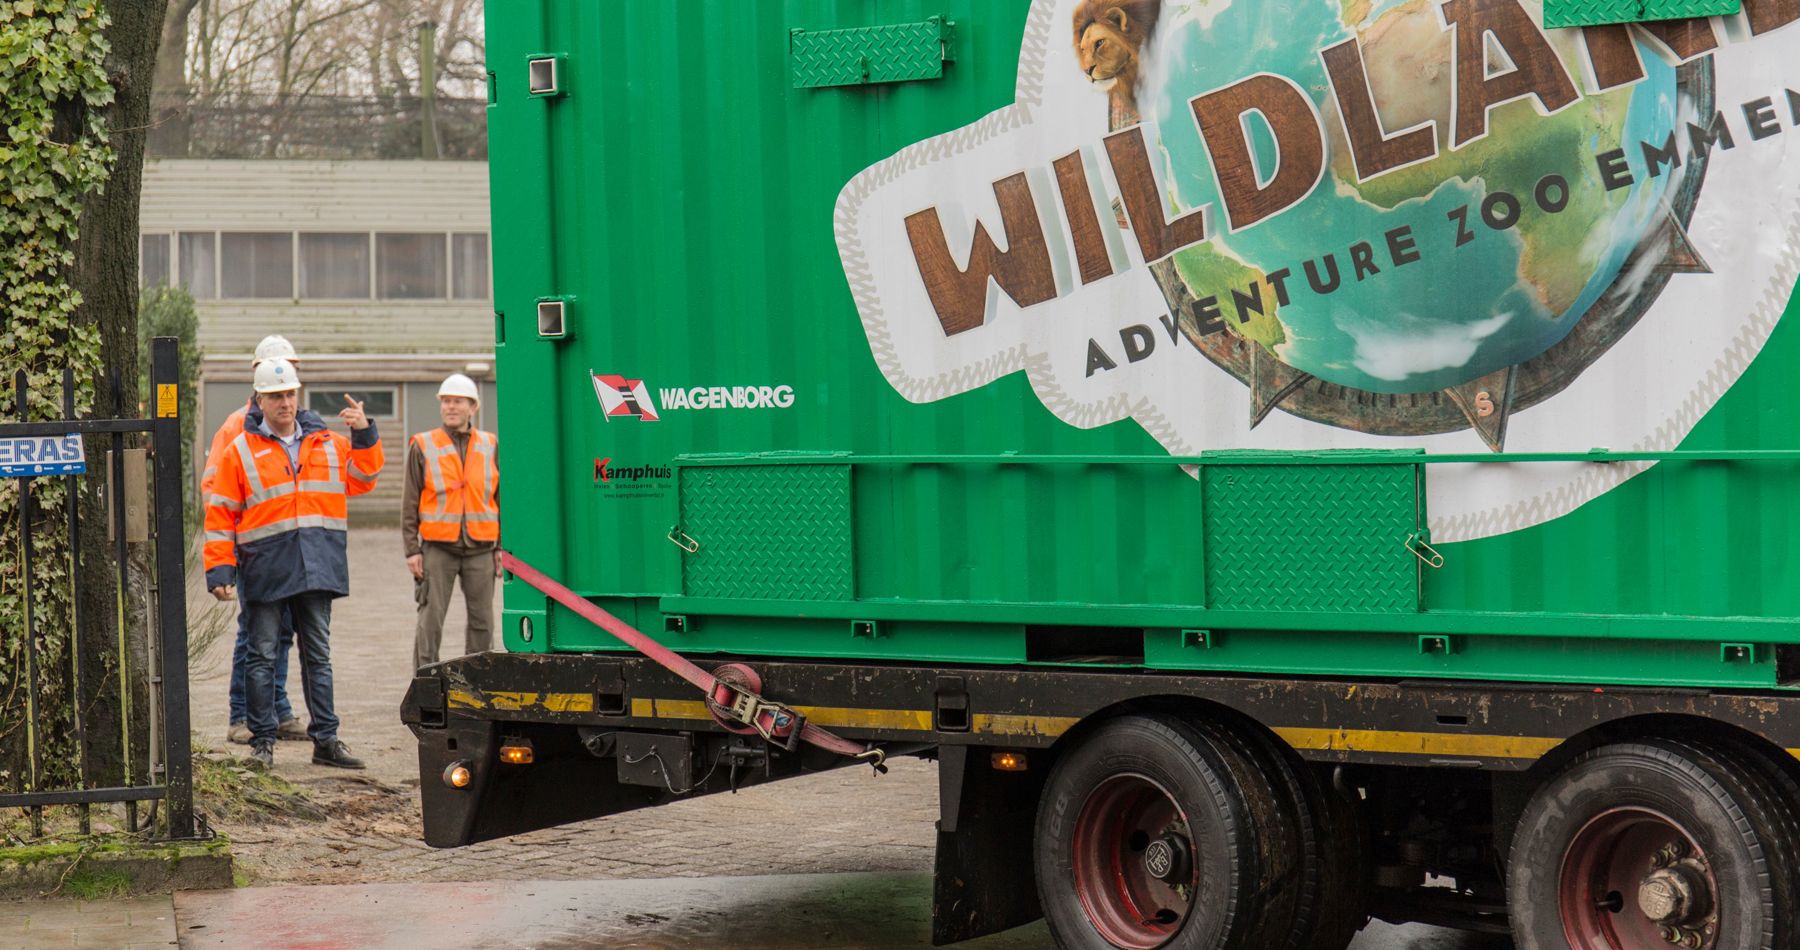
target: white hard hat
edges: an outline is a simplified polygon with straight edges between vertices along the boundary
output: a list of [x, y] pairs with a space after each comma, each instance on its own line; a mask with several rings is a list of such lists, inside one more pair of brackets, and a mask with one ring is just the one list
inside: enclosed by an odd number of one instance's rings
[[476, 383], [469, 377], [460, 373], [453, 373], [445, 379], [437, 393], [438, 397], [455, 396], [463, 397], [478, 403], [480, 399]]
[[301, 389], [301, 385], [296, 368], [289, 360], [281, 358], [272, 358], [259, 363], [255, 368], [253, 384], [255, 392], [259, 394], [282, 392]]
[[271, 335], [264, 338], [256, 348], [252, 363], [253, 367], [265, 361], [273, 359], [283, 359], [291, 361], [297, 361], [298, 357], [292, 344], [284, 337], [280, 335]]

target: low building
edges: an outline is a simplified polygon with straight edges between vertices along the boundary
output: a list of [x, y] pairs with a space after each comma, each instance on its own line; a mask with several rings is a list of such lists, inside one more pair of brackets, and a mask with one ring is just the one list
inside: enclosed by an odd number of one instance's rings
[[257, 342], [270, 332], [285, 335], [301, 354], [306, 403], [338, 430], [344, 393], [359, 399], [378, 426], [391, 466], [375, 492], [352, 502], [352, 517], [360, 521], [398, 520], [405, 438], [437, 423], [436, 387], [449, 372], [463, 372], [476, 379], [484, 395], [479, 425], [491, 429], [495, 408], [487, 166], [485, 162], [419, 161], [153, 160], [146, 162], [141, 211], [143, 285], [178, 284], [195, 295], [199, 318], [201, 449], [231, 411], [244, 404], [250, 392], [250, 359]]

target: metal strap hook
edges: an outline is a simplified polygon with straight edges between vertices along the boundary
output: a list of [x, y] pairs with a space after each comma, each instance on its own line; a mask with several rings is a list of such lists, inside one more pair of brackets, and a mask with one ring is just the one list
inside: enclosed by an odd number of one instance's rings
[[1426, 565], [1435, 569], [1443, 567], [1445, 562], [1443, 556], [1428, 543], [1428, 535], [1423, 533], [1413, 533], [1403, 543], [1404, 547]]
[[689, 536], [680, 530], [679, 526], [675, 526], [670, 529], [667, 539], [687, 553], [691, 554], [697, 552], [700, 546], [698, 541]]

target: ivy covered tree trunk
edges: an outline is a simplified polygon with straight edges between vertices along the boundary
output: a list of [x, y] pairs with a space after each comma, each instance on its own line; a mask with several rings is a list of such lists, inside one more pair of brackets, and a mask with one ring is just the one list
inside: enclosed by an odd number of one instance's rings
[[[103, 33], [110, 45], [104, 64], [114, 96], [97, 109], [99, 121], [108, 130], [115, 158], [104, 190], [88, 194], [81, 208], [73, 283], [83, 302], [74, 314], [76, 324], [97, 338], [100, 371], [95, 380], [95, 414], [136, 416], [139, 412], [138, 364], [148, 353], [140, 351], [137, 331], [139, 296], [139, 203], [156, 60], [162, 35], [166, 0], [113, 0], [102, 4], [111, 21]], [[90, 553], [78, 567], [77, 586], [81, 600], [83, 678], [89, 708], [103, 708], [118, 691], [117, 663], [116, 601], [111, 595], [117, 565], [108, 547], [105, 503], [99, 492], [86, 492], [80, 500], [81, 549]], [[145, 592], [148, 588], [149, 551], [133, 548], [129, 569], [131, 596], [127, 597], [128, 650], [126, 687], [133, 710], [141, 711], [132, 718], [133, 781], [149, 784], [145, 775], [148, 710], [147, 673], [149, 665]], [[88, 729], [94, 764], [109, 776], [120, 773], [119, 717], [104, 715], [88, 718], [102, 725], [98, 735]], [[170, 539], [184, 548], [186, 539]]]
[[[165, 2], [157, 0], [0, 0], [0, 172], [0, 421], [63, 419], [63, 369], [74, 370], [76, 413], [84, 417], [136, 413], [138, 197], [151, 80]], [[21, 482], [0, 479], [0, 785], [18, 789], [31, 759], [24, 736], [28, 717], [43, 766], [37, 787], [70, 787], [76, 779], [72, 677], [79, 664], [84, 695], [79, 698], [94, 783], [146, 782], [145, 552], [135, 552], [124, 599], [115, 594], [116, 575], [101, 501], [107, 440], [89, 438], [90, 472], [72, 501], [64, 479], [36, 479], [32, 486], [33, 524], [21, 523]], [[66, 526], [69, 504], [77, 504], [83, 525], [80, 562], [72, 568]], [[133, 707], [131, 774], [125, 774], [123, 702]], [[29, 539], [35, 575], [28, 591], [21, 572], [24, 538]], [[24, 658], [35, 647], [37, 683], [26, 682]], [[28, 397], [21, 403], [11, 381], [25, 372]], [[120, 656], [120, 604], [124, 603], [126, 655]], [[24, 622], [28, 597], [32, 624]]]

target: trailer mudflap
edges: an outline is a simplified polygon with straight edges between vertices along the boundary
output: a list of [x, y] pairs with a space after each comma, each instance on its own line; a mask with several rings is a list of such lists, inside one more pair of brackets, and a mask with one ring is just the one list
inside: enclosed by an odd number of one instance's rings
[[940, 946], [995, 933], [1030, 922], [1041, 916], [1032, 862], [1036, 806], [1047, 768], [1015, 773], [986, 768], [987, 750], [965, 746], [942, 746], [939, 754], [940, 813], [934, 870], [932, 925], [933, 946]]

